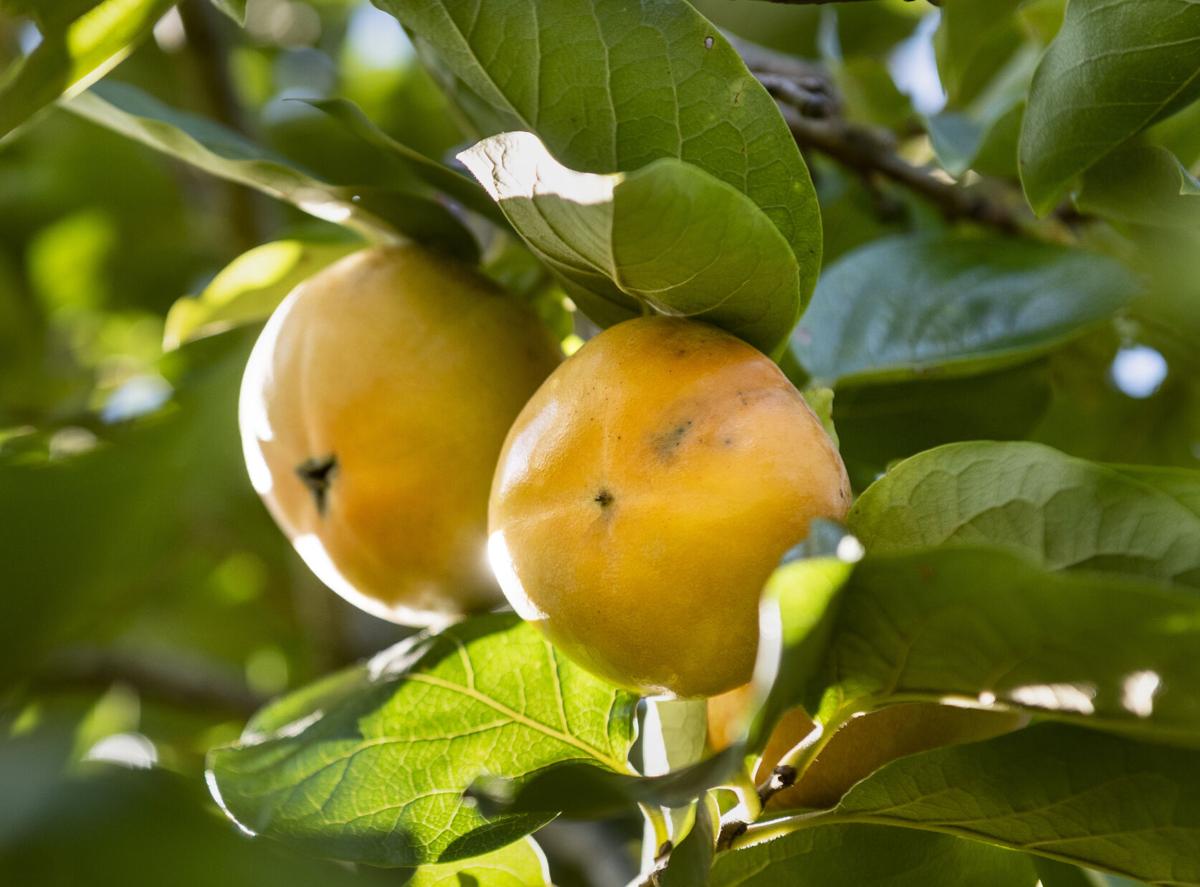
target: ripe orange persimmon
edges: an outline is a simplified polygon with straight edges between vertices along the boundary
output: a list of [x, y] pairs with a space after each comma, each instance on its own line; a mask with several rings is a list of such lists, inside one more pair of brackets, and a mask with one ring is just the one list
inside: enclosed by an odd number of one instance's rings
[[489, 552], [505, 593], [517, 611], [537, 624], [559, 648], [595, 673], [640, 692], [700, 696], [729, 690], [750, 678], [758, 636], [757, 605], [763, 585], [787, 549], [805, 537], [812, 518], [843, 518], [850, 498], [845, 468], [832, 442], [800, 394], [772, 361], [743, 341], [701, 322], [654, 316], [623, 322], [600, 334], [554, 372], [524, 408], [509, 434], [494, 479], [489, 514]]
[[488, 488], [505, 433], [527, 399], [561, 359], [561, 350], [532, 314], [472, 270], [415, 246], [372, 248], [343, 259], [296, 288], [275, 311], [252, 352], [242, 384], [239, 414], [245, 457], [254, 486], [307, 565], [332, 589], [372, 614], [407, 624], [431, 624], [501, 599], [484, 557]]

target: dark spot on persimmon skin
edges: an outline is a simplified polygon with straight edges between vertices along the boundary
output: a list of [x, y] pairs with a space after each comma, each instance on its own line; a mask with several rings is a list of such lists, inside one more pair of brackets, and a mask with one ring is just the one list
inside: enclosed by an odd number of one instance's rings
[[308, 458], [298, 465], [295, 470], [298, 477], [312, 495], [319, 515], [324, 516], [328, 503], [328, 494], [338, 467], [337, 455], [331, 453], [325, 456]]
[[593, 501], [600, 505], [601, 508], [606, 508], [612, 504], [614, 500], [612, 493], [605, 488], [602, 488], [593, 499]]
[[670, 457], [681, 445], [693, 426], [693, 422], [690, 418], [677, 424], [667, 431], [656, 436], [653, 440], [654, 449], [664, 458]]

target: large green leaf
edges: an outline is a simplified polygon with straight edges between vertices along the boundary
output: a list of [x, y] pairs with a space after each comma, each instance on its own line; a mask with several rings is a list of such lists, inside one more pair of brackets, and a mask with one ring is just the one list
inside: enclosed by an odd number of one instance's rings
[[362, 244], [355, 242], [318, 242], [295, 240], [284, 240], [262, 245], [244, 253], [218, 273], [198, 296], [181, 298], [171, 308], [166, 319], [164, 331], [165, 348], [174, 348], [190, 340], [217, 333], [240, 324], [265, 319], [294, 287], [325, 267], [359, 248]]
[[718, 30], [688, 4], [664, 0], [548, 0], [499, 0], [483, 4], [471, 0], [376, 0], [437, 54], [468, 95], [461, 103], [485, 136], [505, 131], [529, 131], [539, 136], [553, 156], [570, 168], [593, 173], [632, 172], [658, 159], [682, 159], [747, 194], [774, 223], [796, 254], [803, 294], [810, 292], [820, 264], [821, 237], [819, 209], [806, 166], [775, 104]]
[[[893, 551], [950, 543], [1002, 545], [1023, 551], [1050, 569], [1083, 568], [1144, 575], [1200, 586], [1200, 515], [1168, 493], [1111, 468], [1068, 456], [1044, 445], [1026, 442], [969, 442], [948, 445], [919, 454], [899, 464], [873, 485], [856, 502], [849, 519], [850, 526], [872, 552]], [[1185, 479], [1194, 473], [1179, 471]]]
[[875, 242], [846, 255], [826, 271], [792, 341], [795, 356], [812, 375], [825, 383], [906, 378], [935, 373], [962, 375], [1021, 360], [1047, 350], [1112, 315], [1138, 291], [1137, 281], [1114, 260], [1077, 250], [1018, 240], [978, 240], [952, 235], [889, 238]]
[[1042, 725], [980, 743], [952, 746], [895, 761], [853, 787], [829, 816], [832, 821], [902, 825], [969, 837], [1071, 862], [1094, 866], [1156, 885], [1200, 885], [1200, 756], [1196, 752], [1144, 744], [1064, 725]]
[[175, 0], [106, 0], [97, 4], [67, 3], [66, 7], [78, 13], [84, 5], [93, 7], [70, 21], [56, 12], [49, 20], [42, 18], [46, 29], [42, 42], [25, 58], [17, 62], [0, 80], [0, 139], [64, 94], [70, 95], [85, 89], [122, 61], [137, 43], [148, 35], [159, 18], [174, 5]]
[[465, 790], [483, 773], [520, 781], [551, 764], [575, 760], [616, 771], [627, 771], [626, 757], [633, 738], [634, 697], [597, 680], [560, 656], [533, 628], [512, 615], [486, 616], [404, 642], [369, 662], [271, 706], [249, 723], [239, 744], [210, 753], [210, 784], [226, 811], [245, 828], [296, 844], [319, 855], [384, 865], [408, 866], [457, 860], [498, 849], [542, 826], [553, 814], [508, 814], [489, 820], [463, 798]]
[[[574, 815], [599, 816], [614, 814], [639, 802], [672, 808], [689, 805], [709, 788], [726, 783], [745, 764], [746, 756], [762, 750], [780, 713], [794, 706], [819, 667], [832, 625], [833, 604], [862, 548], [833, 523], [816, 521], [808, 539], [789, 553], [785, 563], [770, 579], [760, 609], [761, 636], [750, 701], [736, 741], [721, 753], [660, 775], [638, 777], [615, 773], [584, 762], [552, 766], [523, 783], [514, 784], [511, 780], [485, 780], [475, 787], [481, 798], [500, 809], [528, 812], [563, 812]], [[695, 748], [686, 750], [682, 758], [654, 754], [676, 767]]]
[[1200, 94], [1200, 6], [1191, 0], [1070, 0], [1064, 24], [1037, 69], [1030, 92], [1020, 143], [1020, 169], [1026, 196], [1039, 214], [1051, 209], [1072, 179], [1120, 144], [1166, 114], [1177, 111]]
[[398, 233], [472, 259], [478, 251], [472, 235], [445, 207], [427, 196], [404, 192], [330, 185], [292, 164], [289, 160], [253, 143], [237, 133], [207, 119], [171, 108], [149, 95], [124, 83], [104, 83], [64, 104], [67, 110], [216, 176], [259, 190], [321, 219], [341, 224], [375, 240], [395, 239]]
[[1089, 169], [1084, 175], [1081, 187], [1075, 201], [1081, 211], [1118, 222], [1156, 227], [1174, 227], [1200, 231], [1200, 184], [1171, 152], [1161, 147], [1133, 141], [1117, 149]]
[[601, 175], [571, 171], [552, 158], [538, 138], [530, 133], [508, 133], [487, 139], [459, 156], [502, 207], [510, 222], [542, 260], [556, 271], [577, 301], [596, 320], [606, 324], [636, 315], [643, 304], [670, 315], [695, 316], [721, 326], [771, 354], [784, 346], [801, 308], [797, 262], [782, 235], [744, 194], [693, 165], [671, 158], [657, 160], [632, 172]]
[[1032, 887], [1038, 880], [1030, 861], [1021, 854], [960, 840], [952, 836], [862, 825], [829, 825], [798, 831], [775, 840], [719, 855], [712, 871], [709, 887], [848, 887], [867, 884], [878, 887]]
[[1193, 691], [1200, 681], [1200, 597], [1193, 590], [1142, 579], [1101, 574], [1049, 572], [1016, 555], [1001, 550], [962, 547], [868, 557], [859, 564], [841, 593], [821, 681], [812, 684], [825, 690], [798, 700], [828, 721], [830, 713], [848, 713], [891, 701], [948, 701], [962, 705], [1014, 707], [1103, 728], [1200, 746], [1200, 697]]

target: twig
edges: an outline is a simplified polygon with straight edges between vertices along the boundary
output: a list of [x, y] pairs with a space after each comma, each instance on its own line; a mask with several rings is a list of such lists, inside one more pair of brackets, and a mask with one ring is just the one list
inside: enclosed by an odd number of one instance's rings
[[785, 103], [787, 97], [774, 90], [775, 97], [781, 100], [781, 111], [798, 144], [817, 150], [845, 166], [861, 173], [875, 173], [902, 185], [933, 203], [948, 219], [969, 219], [1012, 234], [1022, 229], [1022, 219], [1015, 208], [940, 178], [931, 170], [911, 164], [895, 153], [892, 141], [881, 133], [838, 119], [816, 120], [805, 116], [802, 110]]
[[60, 691], [85, 688], [105, 688], [117, 683], [128, 685], [142, 696], [178, 707], [247, 717], [257, 710], [267, 701], [224, 672], [190, 662], [156, 656], [153, 660], [116, 652], [86, 649], [71, 651], [55, 658], [31, 680], [32, 685], [39, 690]]
[[[244, 134], [248, 131], [246, 118], [230, 75], [229, 46], [221, 30], [226, 24], [220, 20], [220, 14], [208, 0], [186, 0], [177, 6], [208, 112], [227, 127]], [[240, 249], [248, 249], [264, 240], [257, 195], [241, 185], [226, 184], [224, 188], [231, 227]]]

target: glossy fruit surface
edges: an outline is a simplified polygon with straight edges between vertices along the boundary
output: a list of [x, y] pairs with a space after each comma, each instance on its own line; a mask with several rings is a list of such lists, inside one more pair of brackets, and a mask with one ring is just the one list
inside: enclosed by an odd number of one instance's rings
[[[1028, 716], [1017, 712], [968, 709], [930, 703], [896, 704], [853, 718], [837, 730], [794, 785], [775, 794], [768, 803], [768, 809], [826, 808], [835, 805], [851, 786], [892, 760], [943, 746], [986, 739], [1007, 733], [1028, 723]], [[804, 710], [797, 707], [786, 712], [775, 726], [753, 778], [756, 784], [766, 783], [780, 759], [808, 735], [815, 725]], [[709, 700], [709, 746], [715, 750], [726, 748], [735, 738], [742, 709], [749, 696], [740, 689]]]
[[500, 596], [485, 560], [486, 509], [491, 478], [504, 436], [521, 407], [560, 360], [560, 349], [531, 314], [472, 270], [413, 246], [364, 250], [329, 267], [295, 289], [272, 315], [253, 351], [243, 381], [239, 411], [244, 453], [253, 484], [303, 559], [325, 584], [368, 612], [405, 624], [429, 624], [494, 603]]
[[846, 473], [834, 445], [797, 390], [768, 358], [737, 338], [700, 322], [654, 316], [620, 323], [589, 342], [550, 377], [525, 407], [509, 434], [494, 480], [489, 517], [489, 553], [506, 594], [518, 613], [537, 623], [557, 646], [593, 672], [639, 692], [697, 696], [716, 694], [746, 682], [752, 669], [758, 636], [757, 607], [762, 587], [786, 550], [806, 536], [812, 518], [843, 518], [850, 498]]

